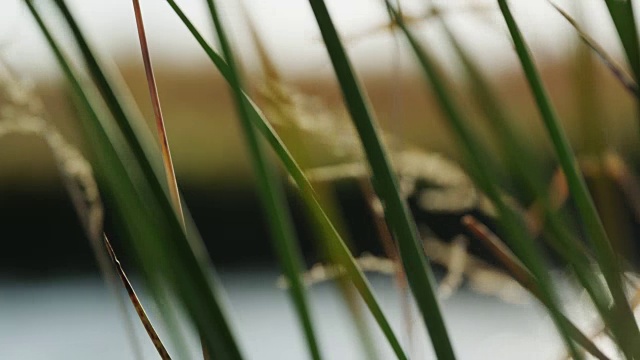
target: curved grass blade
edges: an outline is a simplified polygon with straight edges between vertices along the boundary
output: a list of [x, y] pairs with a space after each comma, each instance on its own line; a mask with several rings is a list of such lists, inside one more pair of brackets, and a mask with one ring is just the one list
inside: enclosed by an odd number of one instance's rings
[[[640, 356], [640, 333], [625, 295], [621, 278], [622, 274], [618, 258], [605, 231], [594, 204], [581, 174], [578, 169], [576, 161], [569, 144], [537, 71], [528, 48], [508, 5], [506, 0], [497, 0], [514, 42], [516, 51], [532, 91], [542, 118], [551, 139], [562, 169], [565, 174], [570, 191], [589, 239], [593, 246], [596, 258], [614, 300], [613, 313], [619, 322], [617, 325], [623, 338], [618, 339], [622, 351], [630, 358]], [[620, 4], [631, 2], [616, 2]]]
[[575, 347], [564, 324], [561, 320], [562, 315], [555, 296], [552, 285], [547, 273], [539, 250], [527, 233], [521, 219], [504, 201], [490, 172], [484, 164], [491, 164], [483, 157], [485, 153], [467, 126], [456, 105], [453, 101], [442, 81], [432, 58], [415, 38], [391, 4], [387, 1], [387, 7], [393, 20], [396, 21], [408, 41], [422, 68], [437, 98], [455, 133], [459, 138], [459, 143], [465, 152], [472, 175], [480, 187], [490, 198], [498, 210], [502, 224], [507, 232], [510, 244], [517, 255], [537, 279], [540, 285], [541, 300], [549, 310], [556, 326], [571, 353], [576, 360], [582, 358]]
[[[360, 269], [346, 245], [322, 208], [314, 189], [302, 170], [275, 131], [247, 95], [243, 92], [243, 101], [248, 110], [250, 118], [253, 124], [267, 141], [287, 170], [297, 187], [310, 213], [312, 220], [325, 238], [332, 242], [331, 246], [336, 250], [336, 261], [343, 266], [349, 278], [357, 289], [366, 305], [399, 359], [408, 359], [380, 306], [374, 294], [368, 281]], [[205, 40], [174, 0], [166, 0], [171, 7], [188, 29], [216, 67], [226, 80], [230, 79], [230, 71], [226, 63]]]
[[415, 224], [400, 194], [396, 178], [380, 139], [375, 121], [358, 83], [324, 2], [320, 0], [309, 0], [311, 5], [343, 93], [343, 97], [360, 137], [373, 173], [373, 181], [375, 189], [385, 206], [385, 214], [390, 227], [396, 236], [400, 254], [411, 289], [423, 316], [424, 321], [430, 335], [435, 352], [439, 359], [454, 359], [455, 357], [434, 290], [435, 280], [419, 243]]
[[281, 187], [269, 166], [266, 154], [249, 116], [248, 103], [244, 102], [240, 75], [236, 66], [234, 54], [229, 43], [215, 4], [213, 0], [208, 0], [207, 2], [218, 39], [230, 73], [229, 83], [234, 97], [236, 107], [250, 152], [259, 187], [259, 192], [269, 224], [274, 242], [274, 246], [288, 281], [291, 296], [304, 332], [308, 347], [312, 358], [318, 360], [322, 358], [316, 337], [311, 316], [309, 310], [307, 297], [301, 280], [302, 266], [300, 251], [297, 246], [295, 233], [289, 211]]
[[[124, 139], [122, 134], [105, 117], [95, 101], [94, 90], [82, 83], [31, 1], [24, 0], [51, 48], [87, 116], [82, 118], [82, 123], [97, 162], [96, 168], [115, 208], [118, 222], [125, 225], [129, 240], [137, 251], [147, 278], [162, 277], [170, 283], [196, 325], [203, 334], [213, 355], [220, 359], [242, 359], [220, 300], [219, 285], [215, 277], [211, 278], [205, 265], [195, 251], [184, 231], [167, 195], [156, 177], [145, 177]], [[191, 234], [190, 239], [194, 238], [198, 234]]]

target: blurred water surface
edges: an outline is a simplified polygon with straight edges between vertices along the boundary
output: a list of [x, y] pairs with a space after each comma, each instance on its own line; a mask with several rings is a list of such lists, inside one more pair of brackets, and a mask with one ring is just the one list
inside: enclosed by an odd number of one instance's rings
[[[134, 359], [123, 323], [123, 318], [113, 297], [99, 277], [67, 277], [35, 282], [16, 282], [5, 279], [0, 281], [0, 359], [34, 360], [38, 359]], [[560, 355], [555, 333], [545, 312], [533, 302], [522, 305], [510, 305], [496, 299], [479, 295], [467, 290], [462, 290], [443, 303], [443, 310], [459, 359], [513, 359], [516, 354], [518, 359], [533, 359], [556, 358]], [[231, 316], [247, 359], [307, 359], [304, 343], [285, 291], [278, 289], [275, 284], [278, 273], [271, 269], [223, 271], [221, 277], [227, 291]], [[360, 342], [355, 335], [352, 319], [335, 286], [328, 283], [314, 286], [311, 290], [313, 311], [319, 333], [322, 349], [327, 359], [367, 359]], [[383, 276], [373, 276], [371, 280], [381, 303], [396, 329], [406, 343], [406, 332], [400, 305], [403, 299], [398, 294], [391, 279]], [[415, 359], [432, 359], [433, 355], [416, 317], [414, 329], [413, 353]], [[368, 319], [374, 343], [380, 359], [393, 359], [391, 350], [369, 317]], [[136, 336], [140, 339], [145, 359], [154, 359], [158, 357], [135, 317]], [[145, 305], [164, 339], [167, 334], [158, 320], [157, 310], [138, 284]], [[192, 358], [198, 358], [198, 344], [192, 331], [186, 330]]]

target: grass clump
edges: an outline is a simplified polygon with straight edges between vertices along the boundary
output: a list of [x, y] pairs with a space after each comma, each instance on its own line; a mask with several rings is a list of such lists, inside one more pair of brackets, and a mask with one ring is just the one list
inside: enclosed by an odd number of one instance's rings
[[[384, 1], [390, 20], [384, 31], [396, 31], [408, 46], [433, 93], [463, 155], [462, 168], [437, 155], [413, 149], [397, 150], [380, 128], [323, 0], [309, 1], [334, 69], [346, 108], [360, 142], [348, 142], [348, 153], [361, 156], [351, 163], [312, 169], [302, 168], [268, 118], [273, 113], [298, 127], [300, 132], [336, 131], [329, 123], [321, 130], [296, 117], [304, 117], [308, 98], [285, 87], [269, 67], [265, 67], [273, 82], [263, 95], [273, 111], [263, 113], [250, 96], [216, 1], [206, 0], [220, 52], [213, 49], [174, 0], [166, 1], [229, 85], [257, 181], [260, 196], [283, 274], [312, 359], [323, 359], [305, 284], [341, 275], [355, 287], [398, 360], [411, 358], [390, 324], [363, 271], [379, 271], [396, 274], [400, 284], [408, 284], [438, 359], [456, 359], [456, 352], [440, 307], [440, 299], [450, 295], [466, 276], [472, 277], [491, 267], [467, 254], [469, 238], [463, 237], [448, 245], [428, 237], [429, 229], [419, 232], [406, 200], [413, 196], [424, 209], [443, 212], [482, 208], [498, 223], [497, 235], [469, 214], [461, 221], [507, 269], [490, 271], [520, 284], [546, 307], [571, 357], [607, 359], [603, 351], [568, 318], [559, 299], [557, 283], [549, 273], [551, 265], [539, 237], [574, 276], [594, 306], [606, 332], [624, 359], [640, 358], [640, 332], [633, 313], [637, 301], [627, 298], [625, 272], [629, 267], [621, 258], [607, 233], [585, 181], [583, 172], [542, 82], [531, 53], [506, 0], [495, 2], [505, 22], [558, 163], [558, 172], [550, 192], [532, 150], [522, 145], [521, 135], [512, 128], [512, 117], [459, 41], [444, 17], [448, 12], [434, 6], [425, 17], [406, 16], [396, 2]], [[90, 157], [100, 188], [130, 248], [134, 251], [147, 284], [158, 298], [165, 292], [185, 310], [201, 337], [205, 356], [217, 359], [244, 359], [224, 303], [224, 292], [212, 268], [196, 228], [180, 200], [144, 33], [140, 5], [134, 0], [141, 44], [161, 140], [158, 146], [110, 72], [99, 59], [63, 0], [54, 0], [80, 54], [81, 67], [68, 58], [34, 1], [25, 0], [71, 87], [82, 116], [81, 125], [89, 143]], [[312, 181], [331, 180], [358, 177], [374, 213], [379, 216], [378, 231], [386, 234], [388, 259], [354, 256], [331, 218]], [[494, 160], [479, 135], [471, 129], [469, 111], [459, 104], [430, 44], [419, 41], [412, 26], [426, 18], [439, 20], [460, 64], [470, 92], [504, 156]], [[565, 11], [557, 10], [575, 26], [581, 37], [635, 98], [640, 69], [637, 28], [630, 1], [604, 0], [625, 52], [631, 76], [596, 44]], [[272, 152], [295, 186], [329, 254], [330, 265], [313, 268], [306, 277], [289, 209], [269, 157]], [[507, 173], [515, 188], [525, 189], [535, 199], [527, 203], [501, 186], [505, 182], [496, 175]], [[628, 194], [639, 186], [606, 156]], [[575, 231], [560, 207], [572, 200], [581, 232]], [[447, 264], [449, 273], [438, 287], [430, 261]], [[22, 122], [13, 130], [27, 132], [46, 126]], [[435, 189], [417, 191], [418, 182], [429, 182]], [[157, 348], [163, 358], [169, 357], [161, 342]], [[51, 129], [43, 133], [46, 139], [57, 134]], [[92, 240], [101, 233], [91, 229], [89, 236]], [[160, 314], [170, 322], [170, 312]], [[344, 144], [338, 144], [332, 149], [338, 152]]]

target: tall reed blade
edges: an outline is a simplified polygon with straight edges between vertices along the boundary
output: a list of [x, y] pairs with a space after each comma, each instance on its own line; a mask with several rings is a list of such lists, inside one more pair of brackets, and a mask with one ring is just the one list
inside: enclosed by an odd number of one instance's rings
[[412, 292], [420, 309], [437, 356], [441, 359], [454, 359], [455, 357], [434, 290], [435, 280], [418, 239], [417, 230], [406, 205], [400, 194], [396, 178], [380, 138], [376, 123], [358, 83], [324, 2], [320, 0], [309, 0], [311, 5], [343, 93], [343, 97], [360, 137], [372, 171], [374, 187], [385, 207], [385, 214], [390, 227], [396, 236], [400, 254]]
[[268, 160], [249, 116], [249, 104], [245, 102], [240, 75], [236, 66], [235, 57], [228, 40], [216, 6], [213, 0], [208, 0], [207, 2], [222, 51], [229, 70], [229, 82], [234, 98], [236, 107], [250, 152], [252, 160], [252, 164], [257, 177], [262, 203], [268, 219], [276, 251], [289, 283], [290, 293], [303, 329], [311, 357], [316, 360], [322, 359], [320, 352], [308, 306], [308, 302], [301, 278], [302, 268], [302, 262], [300, 252], [297, 245], [292, 222], [286, 200], [282, 193], [281, 186], [269, 167]]

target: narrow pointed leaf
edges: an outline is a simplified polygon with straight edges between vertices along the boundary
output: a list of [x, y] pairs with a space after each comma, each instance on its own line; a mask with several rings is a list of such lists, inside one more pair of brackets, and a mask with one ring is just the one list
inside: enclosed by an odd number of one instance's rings
[[381, 140], [376, 122], [358, 82], [323, 0], [309, 0], [342, 90], [343, 98], [360, 137], [373, 174], [374, 187], [385, 208], [385, 214], [390, 227], [396, 236], [400, 255], [410, 287], [420, 309], [437, 356], [441, 359], [455, 359], [454, 354], [435, 293], [435, 280], [418, 238], [415, 224], [399, 191], [397, 180]]

